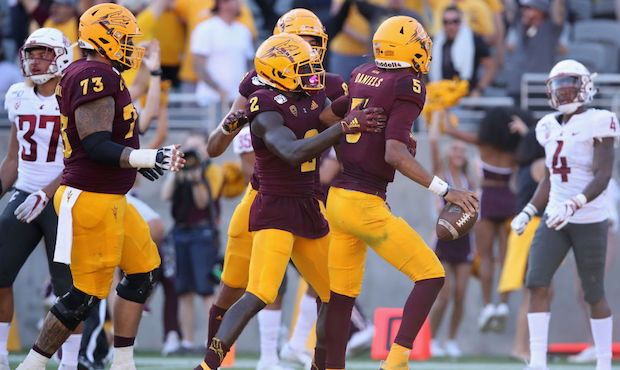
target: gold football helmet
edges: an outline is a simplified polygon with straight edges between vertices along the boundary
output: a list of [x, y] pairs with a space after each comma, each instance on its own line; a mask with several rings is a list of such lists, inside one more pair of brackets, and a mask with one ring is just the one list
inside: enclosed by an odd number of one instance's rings
[[373, 37], [373, 46], [376, 65], [381, 68], [391, 69], [412, 67], [416, 72], [420, 72], [426, 74], [429, 70], [431, 58], [432, 41], [422, 26], [416, 19], [406, 16], [394, 16], [384, 21], [378, 28]]
[[299, 36], [287, 33], [281, 33], [270, 37], [261, 44], [257, 50], [254, 61], [256, 72], [263, 82], [277, 89], [287, 91], [307, 91], [320, 90], [324, 88], [325, 73], [319, 60], [308, 43]]
[[285, 32], [302, 36], [310, 36], [318, 38], [318, 45], [312, 45], [313, 50], [317, 53], [320, 61], [322, 62], [325, 54], [328, 38], [323, 25], [318, 17], [314, 13], [309, 10], [301, 8], [297, 8], [289, 11], [280, 17], [276, 24], [273, 33], [275, 35]]
[[144, 54], [144, 48], [133, 45], [133, 38], [141, 35], [136, 19], [132, 13], [124, 7], [113, 3], [103, 3], [89, 8], [80, 18], [78, 34], [78, 41], [80, 48], [95, 50], [101, 55], [113, 61], [117, 61], [127, 67], [132, 68], [138, 68]]

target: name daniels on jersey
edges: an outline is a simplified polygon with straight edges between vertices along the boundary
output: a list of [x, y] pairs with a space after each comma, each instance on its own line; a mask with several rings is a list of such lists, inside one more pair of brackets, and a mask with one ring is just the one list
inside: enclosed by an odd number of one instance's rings
[[384, 79], [368, 75], [362, 73], [358, 73], [355, 78], [355, 83], [360, 83], [368, 86], [375, 87], [379, 87], [381, 83]]

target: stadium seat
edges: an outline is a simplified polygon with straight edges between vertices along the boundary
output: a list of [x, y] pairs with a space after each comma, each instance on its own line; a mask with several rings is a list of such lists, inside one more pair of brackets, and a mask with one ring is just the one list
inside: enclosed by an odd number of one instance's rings
[[584, 20], [591, 19], [593, 14], [593, 6], [591, 0], [570, 0], [568, 4], [571, 13], [575, 14], [576, 20]]
[[615, 7], [614, 0], [599, 0], [597, 1], [593, 1], [593, 15], [596, 17], [615, 18]]
[[574, 37], [575, 41], [591, 41], [614, 45], [620, 47], [620, 27], [620, 23], [613, 20], [594, 19], [590, 20], [577, 21], [574, 26]]
[[610, 45], [606, 46], [598, 43], [573, 43], [568, 45], [568, 53], [557, 60], [568, 59], [574, 59], [584, 64], [591, 72], [606, 73], [615, 73], [618, 69], [618, 49]]

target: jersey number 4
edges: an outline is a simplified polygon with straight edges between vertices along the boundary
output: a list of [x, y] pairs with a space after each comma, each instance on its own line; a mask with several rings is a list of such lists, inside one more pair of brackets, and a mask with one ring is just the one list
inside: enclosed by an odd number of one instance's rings
[[27, 161], [37, 161], [37, 142], [31, 138], [34, 135], [36, 128], [46, 129], [48, 124], [52, 124], [53, 128], [50, 139], [46, 162], [54, 162], [55, 160], [60, 130], [60, 120], [58, 116], [54, 116], [40, 115], [38, 125], [37, 122], [37, 116], [33, 115], [19, 115], [19, 129], [20, 131], [24, 130], [24, 123], [28, 123], [28, 130], [23, 134], [23, 139], [30, 144], [30, 148], [29, 153], [26, 153], [26, 147], [22, 148], [21, 155], [22, 160]]
[[564, 143], [565, 142], [561, 140], [557, 140], [558, 145], [554, 154], [552, 162], [552, 166], [553, 174], [560, 174], [562, 182], [568, 182], [568, 175], [571, 171], [570, 167], [567, 166], [567, 158], [564, 156], [560, 156]]

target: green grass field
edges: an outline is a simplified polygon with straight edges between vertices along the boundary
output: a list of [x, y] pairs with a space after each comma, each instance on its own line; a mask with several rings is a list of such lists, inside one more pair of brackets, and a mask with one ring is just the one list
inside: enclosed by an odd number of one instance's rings
[[[525, 364], [496, 357], [465, 357], [458, 361], [442, 359], [410, 363], [410, 370], [523, 370]], [[136, 364], [138, 369], [153, 370], [192, 370], [201, 360], [200, 356], [174, 357], [163, 357], [157, 353], [147, 352], [137, 352], [136, 357]], [[567, 363], [565, 359], [555, 358], [550, 361], [550, 370], [591, 370], [595, 367], [593, 363], [580, 365]], [[379, 362], [371, 359], [367, 356], [361, 356], [347, 361], [347, 369], [379, 369]], [[240, 354], [236, 359], [235, 366], [230, 369], [249, 370], [256, 369], [257, 356]], [[25, 357], [25, 353], [10, 355], [11, 367], [14, 368]], [[613, 369], [620, 369], [620, 361], [615, 361]], [[57, 369], [57, 365], [50, 364], [47, 369]], [[292, 366], [291, 369], [299, 369]]]

